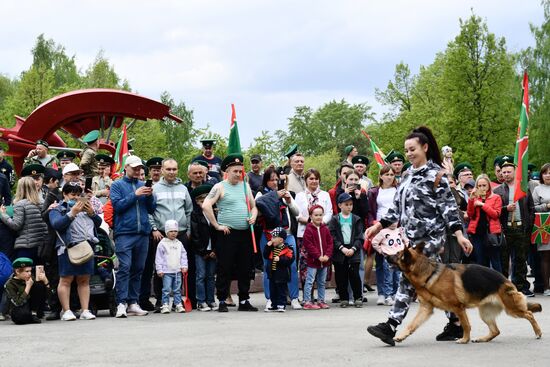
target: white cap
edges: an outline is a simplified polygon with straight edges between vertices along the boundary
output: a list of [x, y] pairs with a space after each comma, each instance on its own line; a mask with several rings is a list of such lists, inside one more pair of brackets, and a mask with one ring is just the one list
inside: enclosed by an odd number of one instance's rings
[[170, 231], [178, 231], [179, 225], [178, 227], [178, 222], [175, 220], [167, 220], [165, 223], [165, 231], [166, 233]]
[[125, 161], [125, 165], [128, 165], [133, 168], [139, 167], [144, 165], [142, 161], [138, 156], [135, 156], [131, 155], [133, 156], [128, 156]]
[[73, 163], [68, 163], [63, 169], [62, 174], [64, 175], [68, 173], [74, 172], [81, 171], [81, 170], [77, 164]]

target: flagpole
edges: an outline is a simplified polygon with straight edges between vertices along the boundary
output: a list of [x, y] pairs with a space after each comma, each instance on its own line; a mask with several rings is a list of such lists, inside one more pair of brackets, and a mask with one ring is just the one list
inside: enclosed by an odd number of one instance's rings
[[[247, 181], [245, 177], [247, 177], [244, 172], [244, 165], [243, 167], [242, 176], [243, 184], [243, 188], [247, 207], [248, 217], [250, 220], [251, 216], [251, 207], [247, 189], [246, 190], [247, 185]], [[257, 253], [257, 246], [254, 231], [253, 224], [249, 224], [251, 232], [253, 248], [254, 253]]]

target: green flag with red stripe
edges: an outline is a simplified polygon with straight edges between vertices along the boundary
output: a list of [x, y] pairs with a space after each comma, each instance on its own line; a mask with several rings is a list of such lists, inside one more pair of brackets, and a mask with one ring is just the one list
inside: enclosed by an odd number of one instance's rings
[[229, 137], [227, 150], [227, 154], [237, 153], [241, 154], [241, 149], [240, 140], [237, 123], [236, 116], [235, 108], [234, 104], [231, 104], [232, 113], [231, 116], [230, 132]]
[[514, 196], [514, 203], [527, 195], [528, 187], [528, 126], [529, 104], [528, 81], [528, 76], [526, 71], [524, 74], [522, 86], [523, 91], [522, 104], [521, 108], [518, 128], [514, 161], [516, 165], [515, 185]]
[[386, 156], [384, 154], [365, 131], [361, 131], [364, 136], [369, 140], [371, 147], [373, 151], [373, 156], [380, 168], [387, 164], [385, 161]]

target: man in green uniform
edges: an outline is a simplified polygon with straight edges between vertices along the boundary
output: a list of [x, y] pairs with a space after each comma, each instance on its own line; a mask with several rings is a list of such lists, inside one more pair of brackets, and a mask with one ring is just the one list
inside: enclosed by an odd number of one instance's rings
[[93, 177], [98, 175], [98, 163], [95, 157], [99, 148], [99, 130], [93, 130], [84, 136], [82, 140], [87, 144], [86, 148], [82, 151], [81, 156], [80, 167], [83, 171], [85, 178]]

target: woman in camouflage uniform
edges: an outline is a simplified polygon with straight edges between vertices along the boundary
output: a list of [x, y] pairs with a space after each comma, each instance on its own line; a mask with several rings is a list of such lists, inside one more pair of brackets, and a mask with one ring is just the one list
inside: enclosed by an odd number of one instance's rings
[[[412, 164], [412, 168], [403, 176], [392, 206], [379, 222], [367, 229], [366, 236], [372, 238], [382, 229], [399, 222], [413, 247], [417, 244], [424, 243], [424, 255], [439, 260], [439, 255], [443, 250], [446, 239], [446, 226], [455, 234], [460, 245], [465, 253], [469, 254], [472, 249], [472, 245], [462, 232], [462, 225], [459, 215], [457, 206], [441, 166], [442, 161], [439, 149], [431, 131], [426, 127], [418, 127], [405, 140], [405, 151], [407, 158]], [[397, 327], [405, 317], [410, 307], [410, 303], [415, 297], [415, 290], [406, 278], [402, 277], [396, 297], [395, 303], [389, 313], [388, 321], [368, 328], [369, 333], [379, 338], [387, 344], [394, 345], [393, 339]], [[445, 328], [444, 332], [437, 336], [436, 340], [454, 340], [462, 337], [462, 328], [459, 324], [457, 317], [449, 313], [449, 323]]]

